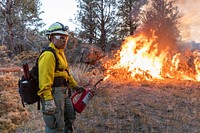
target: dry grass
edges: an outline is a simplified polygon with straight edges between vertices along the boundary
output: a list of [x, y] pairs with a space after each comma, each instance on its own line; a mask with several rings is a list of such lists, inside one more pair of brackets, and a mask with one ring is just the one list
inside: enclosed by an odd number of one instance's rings
[[[78, 118], [76, 122], [77, 132], [88, 132], [92, 131], [99, 132], [119, 132], [123, 133], [134, 132], [138, 133], [143, 132], [147, 133], [152, 132], [163, 132], [167, 133], [171, 132], [176, 133], [182, 132], [184, 133], [199, 132], [200, 128], [199, 117], [200, 105], [199, 98], [199, 83], [188, 81], [182, 81], [182, 86], [180, 81], [170, 84], [169, 81], [166, 84], [161, 82], [159, 83], [145, 83], [146, 85], [144, 87], [144, 83], [139, 83], [142, 85], [133, 85], [132, 82], [128, 81], [125, 83], [118, 82], [116, 85], [117, 79], [111, 79], [105, 83], [102, 84], [97, 96], [94, 98], [88, 106]], [[187, 82], [190, 86], [183, 87]], [[109, 87], [104, 87], [108, 84], [110, 84]]]
[[[152, 133], [156, 132], [169, 133], [196, 133], [200, 132], [200, 125], [199, 121], [200, 117], [200, 83], [192, 81], [175, 81], [171, 79], [167, 79], [164, 81], [157, 81], [151, 82], [147, 81], [137, 82], [130, 80], [125, 77], [121, 78], [111, 77], [107, 80], [100, 83], [97, 87], [97, 93], [89, 103], [81, 114], [77, 114], [77, 118], [75, 122], [75, 133], [99, 133], [103, 132], [110, 133]], [[29, 132], [37, 133], [44, 132], [44, 125], [40, 111], [37, 111], [36, 105], [22, 107], [17, 88], [18, 74], [9, 73], [0, 76], [0, 116], [1, 114], [0, 123], [0, 132], [5, 133], [11, 132], [20, 133], [31, 133]], [[90, 87], [104, 75], [102, 73], [88, 65], [81, 65], [71, 66], [71, 73], [80, 84], [86, 86]]]
[[86, 87], [89, 86], [93, 85], [96, 82], [100, 79], [103, 78], [103, 73], [96, 68], [93, 67], [93, 66], [85, 64], [77, 64], [70, 67], [70, 74], [73, 75], [74, 79], [81, 85]]
[[6, 133], [9, 132], [13, 131], [17, 126], [17, 125], [22, 124], [20, 123], [24, 121], [22, 120], [26, 120], [30, 113], [21, 106], [21, 102], [18, 94], [17, 85], [18, 78], [9, 73], [8, 74], [2, 75], [0, 77], [0, 111], [1, 109], [0, 114], [1, 118], [0, 119], [0, 132]]

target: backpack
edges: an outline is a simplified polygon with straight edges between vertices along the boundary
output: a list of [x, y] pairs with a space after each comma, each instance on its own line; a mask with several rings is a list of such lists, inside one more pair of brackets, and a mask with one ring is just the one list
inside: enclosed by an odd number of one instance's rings
[[38, 102], [38, 110], [40, 110], [40, 98], [37, 94], [37, 93], [39, 90], [38, 70], [38, 60], [41, 54], [46, 51], [51, 51], [54, 55], [56, 61], [55, 72], [57, 69], [59, 64], [57, 56], [54, 49], [50, 47], [45, 47], [47, 48], [44, 48], [36, 60], [36, 63], [29, 72], [29, 68], [27, 63], [23, 65], [24, 74], [18, 82], [18, 89], [21, 99], [23, 107], [25, 107], [25, 103], [29, 105], [34, 103]]

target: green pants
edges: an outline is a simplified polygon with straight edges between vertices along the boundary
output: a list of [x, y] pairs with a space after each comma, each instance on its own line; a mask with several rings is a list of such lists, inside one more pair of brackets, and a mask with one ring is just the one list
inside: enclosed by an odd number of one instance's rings
[[[73, 124], [75, 120], [76, 116], [75, 111], [74, 109], [71, 101], [70, 98], [66, 97], [66, 88], [60, 87], [55, 87], [52, 89], [53, 97], [54, 95], [54, 99], [56, 106], [56, 113], [53, 115], [45, 115], [47, 114], [43, 113], [43, 119], [46, 125], [45, 128], [45, 133], [72, 133], [73, 131]], [[44, 113], [44, 101], [43, 98], [41, 101], [42, 105], [42, 109]]]

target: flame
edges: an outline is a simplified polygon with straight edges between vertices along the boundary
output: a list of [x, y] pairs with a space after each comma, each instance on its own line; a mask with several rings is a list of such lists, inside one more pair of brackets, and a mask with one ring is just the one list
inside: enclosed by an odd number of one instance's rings
[[197, 74], [195, 76], [196, 80], [200, 81], [200, 52], [196, 51], [195, 50], [194, 54], [199, 55], [194, 59], [195, 69]]
[[107, 75], [103, 80], [103, 81], [107, 80], [110, 76], [111, 75]]
[[[142, 80], [140, 79], [151, 80], [158, 79], [173, 78], [183, 80], [195, 80], [200, 81], [200, 53], [197, 51], [193, 52], [195, 53], [190, 53], [190, 55], [185, 55], [182, 53], [177, 53], [173, 55], [169, 54], [170, 49], [166, 48], [161, 51], [158, 50], [158, 44], [154, 44], [154, 41], [156, 37], [154, 35], [151, 39], [147, 39], [144, 35], [135, 36], [135, 37], [131, 36], [127, 37], [123, 43], [120, 50], [116, 53], [115, 57], [115, 61], [107, 60], [109, 61], [104, 62], [104, 66], [106, 67], [108, 76], [104, 78], [105, 80], [111, 75], [113, 71], [118, 70], [120, 71], [125, 70], [127, 75], [136, 80]], [[193, 62], [188, 65], [189, 59], [191, 61], [190, 56], [194, 58]], [[189, 65], [194, 64], [191, 66]]]

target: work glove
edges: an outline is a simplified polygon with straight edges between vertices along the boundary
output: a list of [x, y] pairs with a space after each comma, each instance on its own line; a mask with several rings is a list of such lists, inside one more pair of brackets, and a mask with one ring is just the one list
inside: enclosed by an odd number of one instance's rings
[[75, 87], [75, 90], [79, 93], [81, 93], [85, 91], [84, 87], [77, 85], [79, 86]]
[[44, 110], [45, 108], [45, 113], [49, 115], [51, 115], [55, 114], [56, 108], [54, 100], [46, 100], [45, 103]]

